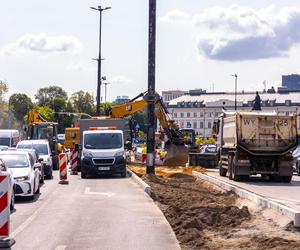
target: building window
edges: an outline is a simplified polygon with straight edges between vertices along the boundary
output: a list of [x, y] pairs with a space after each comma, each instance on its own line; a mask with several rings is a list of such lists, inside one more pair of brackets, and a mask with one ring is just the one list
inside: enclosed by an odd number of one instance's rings
[[210, 113], [209, 111], [207, 114], [208, 117], [211, 117], [212, 115], [211, 111]]
[[187, 117], [190, 117], [190, 113], [188, 111], [187, 113]]
[[211, 129], [211, 122], [208, 122], [208, 124], [207, 128], [210, 129]]
[[184, 126], [184, 122], [180, 122], [180, 127], [183, 128]]
[[180, 113], [180, 117], [183, 118], [184, 117], [184, 113]]
[[194, 113], [194, 117], [197, 117], [197, 113], [195, 111]]
[[200, 117], [203, 117], [203, 112], [200, 112]]
[[197, 128], [197, 122], [194, 122], [193, 124], [193, 128]]
[[200, 122], [200, 129], [203, 129], [204, 125], [203, 127], [203, 122]]
[[191, 122], [187, 122], [186, 125], [187, 128], [191, 128], [192, 126]]
[[174, 118], [177, 118], [177, 113], [175, 112], [174, 114]]

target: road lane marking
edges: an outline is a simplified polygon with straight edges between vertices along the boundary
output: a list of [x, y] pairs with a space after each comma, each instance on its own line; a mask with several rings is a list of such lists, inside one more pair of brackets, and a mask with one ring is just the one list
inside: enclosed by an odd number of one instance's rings
[[[57, 187], [52, 191], [54, 192], [50, 192], [47, 196], [43, 197], [45, 198], [45, 203], [40, 206], [40, 207], [36, 209], [34, 213], [30, 216], [18, 227], [10, 234], [11, 239], [12, 238], [14, 238], [28, 226], [37, 216], [40, 212], [50, 201], [53, 196], [53, 194], [56, 194], [57, 192], [58, 187]], [[50, 199], [47, 199], [48, 198]]]
[[55, 250], [64, 250], [68, 247], [65, 245], [60, 245], [56, 247]]
[[85, 190], [85, 194], [89, 195], [93, 195], [104, 196], [111, 197], [115, 195], [115, 193], [109, 192], [92, 192], [90, 191], [90, 187], [86, 187]]

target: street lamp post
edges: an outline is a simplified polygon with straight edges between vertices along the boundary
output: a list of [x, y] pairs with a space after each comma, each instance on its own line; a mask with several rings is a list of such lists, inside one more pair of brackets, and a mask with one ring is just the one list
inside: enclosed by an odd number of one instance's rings
[[97, 60], [98, 64], [98, 68], [97, 83], [97, 115], [100, 116], [100, 105], [101, 87], [102, 80], [101, 77], [101, 64], [102, 60], [101, 53], [101, 43], [102, 25], [102, 12], [105, 10], [111, 9], [111, 7], [107, 7], [103, 8], [100, 6], [96, 7], [98, 8], [92, 7], [90, 7], [91, 9], [99, 11], [100, 15], [100, 20], [99, 37], [99, 56]]
[[233, 74], [235, 75], [231, 75], [235, 78], [235, 110], [237, 110], [237, 81], [238, 75], [237, 74]]
[[107, 85], [111, 83], [108, 82], [106, 82], [104, 83], [105, 87], [105, 104], [104, 111], [106, 115], [107, 103]]

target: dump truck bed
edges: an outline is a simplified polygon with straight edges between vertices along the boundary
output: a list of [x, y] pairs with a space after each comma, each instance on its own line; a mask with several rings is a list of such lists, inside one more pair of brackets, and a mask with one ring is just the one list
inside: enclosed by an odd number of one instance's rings
[[224, 121], [224, 128], [227, 128], [223, 134], [224, 144], [225, 146], [234, 147], [239, 146], [253, 154], [261, 154], [268, 153], [281, 154], [293, 148], [297, 145], [297, 121], [295, 115], [279, 115], [275, 113], [251, 112], [239, 112], [234, 114], [225, 116]]

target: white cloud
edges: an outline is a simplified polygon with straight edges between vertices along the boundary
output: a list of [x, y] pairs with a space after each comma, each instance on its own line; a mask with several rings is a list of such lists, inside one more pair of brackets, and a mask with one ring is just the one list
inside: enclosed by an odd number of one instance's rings
[[107, 80], [109, 83], [118, 85], [120, 84], [124, 85], [125, 84], [132, 84], [133, 82], [133, 81], [125, 76], [119, 75], [120, 76], [115, 76], [111, 78], [107, 79]]
[[64, 36], [66, 35], [58, 36], [50, 36], [44, 33], [39, 33], [35, 34], [29, 33], [22, 36], [15, 42], [11, 43], [7, 45], [2, 49], [2, 53], [6, 55], [25, 55], [29, 53], [38, 53], [36, 52], [45, 53], [66, 53], [64, 52], [72, 53], [76, 52], [80, 49], [81, 45], [80, 40], [73, 36]]
[[242, 60], [250, 60], [277, 57], [287, 57], [290, 49], [300, 42], [300, 8], [286, 7], [277, 12], [272, 6], [264, 9], [257, 10], [247, 7], [234, 5], [228, 8], [218, 7], [208, 8], [194, 18], [196, 26], [200, 29], [197, 44], [198, 49], [201, 54], [210, 59], [235, 61]]
[[84, 65], [80, 63], [72, 63], [67, 66], [66, 65], [66, 70], [71, 71], [78, 71], [93, 72], [97, 70], [97, 67], [96, 66], [94, 67]]
[[159, 21], [162, 22], [174, 24], [180, 24], [185, 23], [191, 20], [191, 18], [189, 14], [185, 12], [178, 10], [171, 10], [173, 11], [169, 11], [166, 15], [159, 18]]

